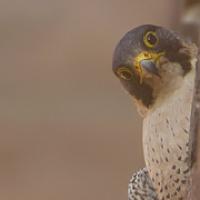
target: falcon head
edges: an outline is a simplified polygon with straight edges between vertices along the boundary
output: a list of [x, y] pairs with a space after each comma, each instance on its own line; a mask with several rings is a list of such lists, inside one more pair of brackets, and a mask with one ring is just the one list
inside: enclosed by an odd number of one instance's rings
[[113, 64], [112, 68], [115, 74], [119, 79], [124, 87], [134, 99], [139, 109], [143, 114], [154, 106], [158, 99], [164, 99], [173, 93], [177, 88], [181, 87], [181, 84], [187, 74], [193, 69], [191, 61], [196, 58], [197, 52], [196, 46], [192, 43], [184, 39], [174, 32], [158, 26], [150, 25], [143, 25], [132, 30], [125, 34], [116, 47], [113, 58]]

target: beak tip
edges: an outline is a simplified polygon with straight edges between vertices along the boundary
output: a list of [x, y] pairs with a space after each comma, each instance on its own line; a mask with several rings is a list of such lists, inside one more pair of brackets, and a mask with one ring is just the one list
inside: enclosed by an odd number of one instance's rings
[[159, 76], [158, 69], [157, 69], [155, 61], [154, 61], [150, 59], [144, 59], [146, 60], [141, 60], [140, 64], [142, 68], [151, 73], [155, 75]]

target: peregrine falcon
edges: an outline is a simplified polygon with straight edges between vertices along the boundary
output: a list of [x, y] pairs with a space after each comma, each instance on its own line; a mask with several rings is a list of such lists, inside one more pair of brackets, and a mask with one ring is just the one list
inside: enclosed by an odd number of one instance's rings
[[181, 36], [175, 32], [158, 26], [150, 25], [142, 25], [128, 32], [119, 42], [115, 50], [113, 58], [113, 72], [118, 78], [125, 89], [132, 97], [137, 108], [143, 119], [143, 148], [146, 167], [133, 175], [130, 181], [128, 191], [128, 196], [129, 200], [182, 200], [187, 195], [188, 179], [190, 171], [190, 158], [188, 146], [190, 124], [191, 106], [195, 76], [195, 69], [198, 50], [195, 44]]

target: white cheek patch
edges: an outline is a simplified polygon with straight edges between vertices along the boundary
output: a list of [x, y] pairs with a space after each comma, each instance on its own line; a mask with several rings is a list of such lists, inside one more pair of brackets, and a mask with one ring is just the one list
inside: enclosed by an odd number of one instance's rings
[[178, 63], [177, 63], [168, 62], [160, 66], [160, 71], [162, 78], [163, 79], [167, 81], [168, 80], [170, 81], [171, 79], [176, 78], [179, 76], [183, 76], [184, 74], [184, 72], [182, 66]]
[[181, 87], [182, 83], [183, 85], [184, 76], [184, 72], [181, 65], [177, 63], [173, 63], [168, 60], [164, 58], [160, 61], [159, 68], [159, 72], [161, 76], [161, 79], [156, 81], [154, 84], [154, 91], [153, 96], [159, 101], [161, 101], [166, 98], [166, 96], [170, 95], [176, 90]]

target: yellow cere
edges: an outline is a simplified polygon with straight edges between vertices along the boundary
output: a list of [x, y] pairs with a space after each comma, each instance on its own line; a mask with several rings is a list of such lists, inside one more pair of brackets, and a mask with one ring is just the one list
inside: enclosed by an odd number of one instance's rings
[[152, 60], [156, 63], [159, 59], [162, 56], [166, 54], [163, 52], [158, 53], [154, 52], [149, 52], [145, 51], [140, 53], [135, 57], [135, 58], [133, 62], [134, 67], [136, 72], [139, 76], [140, 80], [140, 84], [142, 84], [143, 80], [143, 70], [141, 64], [140, 64], [142, 60]]

